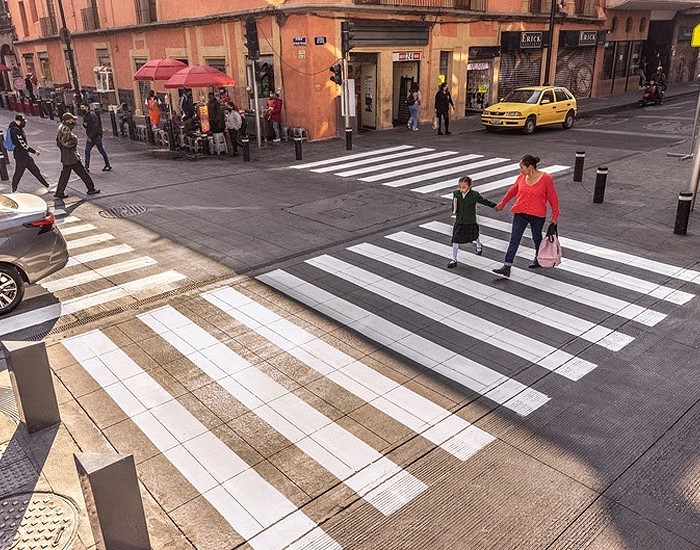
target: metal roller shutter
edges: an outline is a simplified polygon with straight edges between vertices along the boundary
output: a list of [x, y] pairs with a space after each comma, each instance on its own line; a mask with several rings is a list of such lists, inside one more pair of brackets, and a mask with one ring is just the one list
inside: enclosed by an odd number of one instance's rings
[[505, 51], [501, 53], [499, 88], [498, 87], [499, 98], [504, 97], [514, 89], [520, 87], [526, 86], [539, 85], [542, 56], [542, 50], [538, 49], [536, 50]]
[[596, 50], [596, 47], [581, 47], [579, 48], [563, 48], [559, 49], [556, 69], [555, 84], [561, 86], [565, 86], [573, 93], [576, 98], [586, 98], [590, 97], [592, 90], [592, 84]]

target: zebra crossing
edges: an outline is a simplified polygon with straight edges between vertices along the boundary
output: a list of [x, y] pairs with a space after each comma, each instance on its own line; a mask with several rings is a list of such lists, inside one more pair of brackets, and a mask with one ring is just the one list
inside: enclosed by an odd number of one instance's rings
[[[312, 465], [322, 469], [378, 517], [392, 517], [430, 494], [431, 483], [385, 452], [388, 448], [342, 422], [343, 416], [322, 411], [301, 380], [324, 380], [337, 400], [348, 394], [380, 416], [386, 429], [399, 426], [444, 455], [439, 464], [472, 460], [496, 440], [494, 435], [459, 415], [459, 408], [437, 403], [425, 386], [400, 381], [363, 354], [351, 354], [324, 330], [295, 314], [293, 304], [343, 325], [430, 376], [437, 375], [460, 387], [467, 403], [476, 399], [493, 409], [535, 422], [548, 403], [559, 398], [539, 382], [554, 376], [569, 388], [595, 373], [601, 362], [635, 343], [641, 330], [652, 328], [695, 299], [700, 283], [700, 272], [572, 239], [562, 238], [567, 255], [556, 270], [515, 269], [507, 281], [489, 274], [502, 261], [502, 241], [510, 227], [496, 219], [481, 218], [484, 247], [483, 257], [462, 250], [457, 270], [444, 269], [450, 252], [448, 224], [436, 220], [259, 275], [255, 281], [207, 290], [190, 300], [172, 303], [136, 314], [144, 339], [138, 346], [152, 358], [163, 345], [169, 359], [157, 369], [127, 348], [122, 349], [100, 329], [67, 338], [60, 343], [123, 413], [236, 534], [256, 550], [297, 549], [339, 549], [352, 543], [338, 540], [323, 525], [325, 517], [307, 505], [313, 498], [292, 498], [284, 485], [247, 461], [198, 417], [198, 410], [167, 388], [166, 374], [177, 365], [198, 373], [241, 407], [240, 415], [253, 415]], [[267, 356], [292, 358], [291, 366], [272, 371], [266, 361], [253, 358], [250, 350], [262, 348]], [[130, 252], [116, 245], [105, 248], [113, 259]], [[209, 319], [230, 320], [230, 332], [208, 323]], [[130, 265], [129, 260], [116, 262], [107, 269], [121, 271]], [[295, 461], [285, 473], [293, 481], [299, 462]], [[270, 287], [294, 301], [269, 296]], [[569, 347], [579, 340], [587, 346]], [[246, 440], [253, 448], [261, 442]]]
[[[6, 337], [11, 334], [29, 330], [40, 330], [48, 324], [78, 313], [88, 315], [110, 304], [122, 304], [172, 290], [183, 284], [189, 278], [176, 270], [163, 270], [159, 268], [158, 261], [148, 256], [138, 255], [132, 247], [126, 244], [116, 244], [116, 237], [110, 233], [102, 232], [92, 223], [83, 223], [81, 219], [63, 209], [55, 209], [56, 224], [66, 240], [70, 257], [66, 267], [28, 290], [24, 300], [16, 310], [0, 319], [0, 336]], [[52, 293], [57, 300], [49, 299]]]
[[[290, 166], [289, 169], [302, 170], [320, 174], [331, 174], [343, 178], [354, 178], [361, 182], [374, 183], [391, 188], [407, 188], [416, 193], [423, 194], [439, 193], [447, 189], [456, 187], [460, 176], [468, 175], [472, 178], [475, 190], [481, 193], [510, 186], [519, 172], [519, 164], [517, 160], [499, 157], [486, 157], [480, 154], [463, 154], [458, 151], [438, 151], [429, 147], [416, 147], [409, 145], [400, 145], [366, 152], [351, 154], [313, 162]], [[570, 166], [555, 164], [542, 167], [547, 173], [556, 174], [569, 170]], [[441, 196], [451, 199], [451, 193]]]

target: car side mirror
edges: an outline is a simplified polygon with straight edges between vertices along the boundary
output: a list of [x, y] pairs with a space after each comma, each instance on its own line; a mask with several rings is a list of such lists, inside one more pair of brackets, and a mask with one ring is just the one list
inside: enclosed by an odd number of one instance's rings
[[551, 102], [551, 101], [547, 99], [543, 99], [541, 102], [541, 106], [542, 105], [550, 104]]

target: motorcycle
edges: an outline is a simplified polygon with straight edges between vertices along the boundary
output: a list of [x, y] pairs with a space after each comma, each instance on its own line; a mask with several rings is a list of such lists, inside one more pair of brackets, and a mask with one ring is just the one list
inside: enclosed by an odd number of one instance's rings
[[656, 83], [653, 79], [646, 82], [642, 97], [639, 101], [639, 106], [642, 107], [652, 104], [662, 105], [664, 97], [664, 88], [662, 83]]

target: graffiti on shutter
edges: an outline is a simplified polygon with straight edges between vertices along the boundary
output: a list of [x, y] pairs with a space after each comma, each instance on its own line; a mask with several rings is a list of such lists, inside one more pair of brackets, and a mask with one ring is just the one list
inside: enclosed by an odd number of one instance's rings
[[582, 47], [580, 48], [574, 48], [560, 49], [558, 53], [555, 82], [556, 85], [568, 88], [576, 98], [588, 98], [591, 94], [596, 47]]
[[501, 53], [501, 59], [499, 85], [499, 98], [504, 97], [514, 89], [519, 87], [539, 85], [540, 81], [540, 71], [542, 59], [542, 51], [538, 50], [505, 51]]

